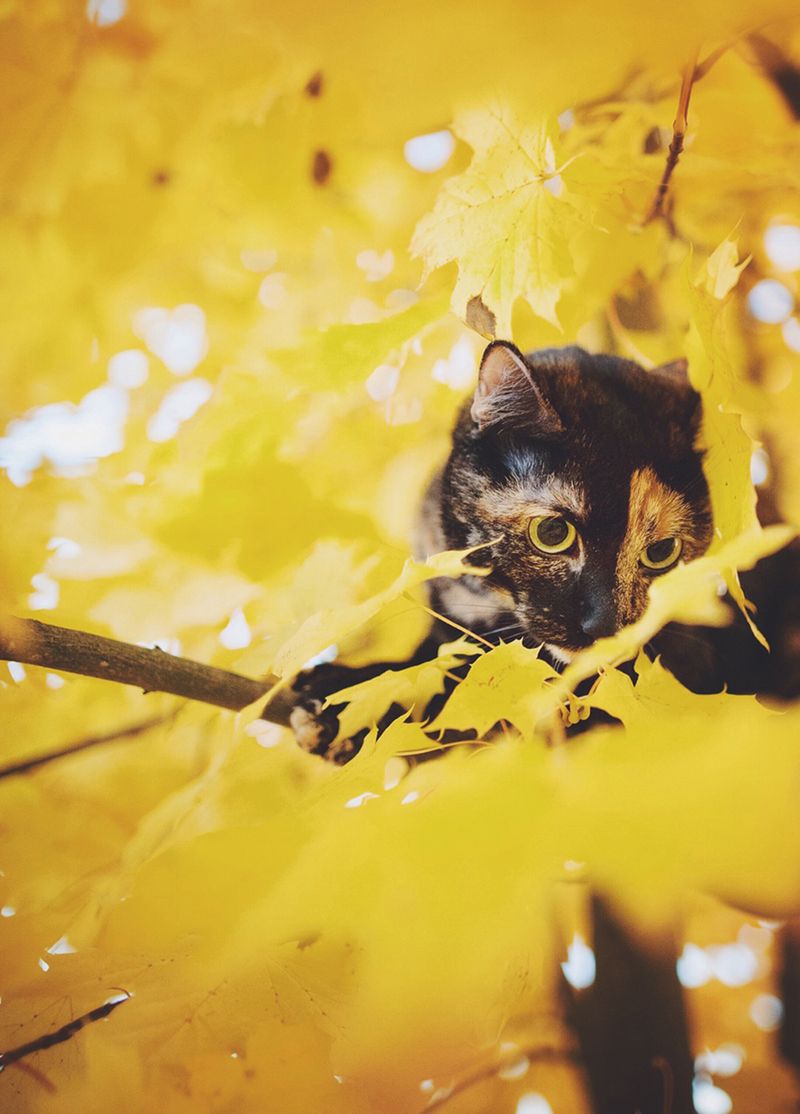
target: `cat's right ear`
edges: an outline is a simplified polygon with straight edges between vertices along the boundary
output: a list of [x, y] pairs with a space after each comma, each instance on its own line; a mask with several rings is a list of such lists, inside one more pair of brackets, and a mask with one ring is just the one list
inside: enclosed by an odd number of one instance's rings
[[479, 379], [471, 409], [471, 416], [480, 431], [499, 425], [524, 425], [531, 433], [543, 436], [556, 436], [563, 432], [563, 424], [534, 377], [534, 371], [526, 362], [522, 354], [513, 344], [503, 341], [494, 341], [486, 348], [480, 364]]

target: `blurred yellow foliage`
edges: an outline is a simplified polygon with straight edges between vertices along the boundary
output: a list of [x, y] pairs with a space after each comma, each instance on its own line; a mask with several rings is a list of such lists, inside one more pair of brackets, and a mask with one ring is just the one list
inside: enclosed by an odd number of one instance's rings
[[[256, 719], [33, 668], [2, 667], [3, 764], [164, 713], [164, 725], [0, 783], [0, 1051], [19, 1047], [122, 995], [114, 1013], [0, 1073], [0, 1108], [10, 1111], [420, 1112], [455, 1088], [450, 1110], [512, 1112], [532, 1081], [491, 1071], [506, 1046], [545, 1046], [564, 1037], [554, 1019], [560, 892], [576, 877], [614, 897], [633, 925], [662, 931], [700, 890], [768, 916], [789, 915], [800, 904], [799, 709], [768, 710], [752, 697], [695, 696], [642, 654], [637, 686], [616, 669], [668, 621], [725, 622], [721, 577], [745, 606], [735, 573], [783, 544], [800, 524], [798, 274], [764, 247], [771, 226], [800, 227], [798, 125], [747, 36], [763, 30], [800, 66], [800, 23], [787, 0], [752, 7], [743, 0], [455, 3], [339, 4], [132, 0], [8, 0], [0, 5], [0, 322], [4, 350], [0, 372], [0, 615], [30, 614], [250, 673], [290, 675], [333, 645], [350, 660], [404, 659], [429, 623], [413, 586], [462, 568], [458, 555], [407, 563], [410, 526], [427, 477], [447, 451], [448, 431], [487, 334], [512, 335], [522, 347], [576, 342], [656, 364], [685, 354], [705, 406], [704, 445], [718, 537], [709, 555], [660, 579], [641, 622], [580, 655], [560, 677], [517, 642], [488, 651], [460, 638], [432, 660], [347, 689], [346, 730], [371, 729], [362, 751], [341, 770], [297, 750], [289, 732]], [[713, 62], [693, 88], [686, 141], [663, 220], [644, 222], [664, 168], [682, 70], [696, 52]], [[477, 727], [484, 745], [413, 766], [402, 757], [437, 747], [420, 719], [447, 672], [476, 658], [433, 729]], [[535, 1089], [572, 1114], [588, 1109], [578, 1074], [559, 1060], [537, 1062]], [[757, 440], [767, 443], [781, 527], [759, 528], [750, 466]], [[614, 714], [623, 725], [548, 747], [593, 707]], [[756, 286], [773, 279], [788, 307], [773, 318], [753, 311]], [[410, 711], [380, 735], [375, 724], [394, 701]], [[574, 689], [599, 670], [601, 679], [582, 697]]]

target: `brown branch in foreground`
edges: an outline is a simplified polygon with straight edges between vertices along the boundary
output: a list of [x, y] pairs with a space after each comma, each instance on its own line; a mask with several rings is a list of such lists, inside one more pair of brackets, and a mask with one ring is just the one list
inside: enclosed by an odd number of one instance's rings
[[[145, 692], [162, 692], [237, 711], [263, 696], [277, 682], [277, 678], [255, 679], [166, 653], [158, 649], [150, 649], [100, 636], [28, 619], [6, 619], [0, 627], [0, 659], [20, 662], [140, 687]], [[269, 714], [262, 717], [281, 725], [288, 725], [289, 703], [280, 693], [269, 705]]]
[[688, 124], [688, 110], [692, 88], [697, 76], [696, 52], [684, 71], [681, 85], [676, 115], [673, 125], [673, 134], [668, 151], [667, 159], [661, 179], [649, 212], [643, 224], [648, 224], [663, 215], [664, 204], [672, 175], [678, 163], [683, 147]]
[[592, 898], [596, 976], [590, 987], [578, 989], [563, 987], [567, 1003], [567, 1019], [577, 1034], [583, 1059], [594, 1114], [691, 1114], [694, 1110], [692, 1099], [693, 1062], [681, 985], [677, 979], [675, 943], [671, 932], [644, 942], [611, 903], [595, 893]]
[[779, 983], [779, 993], [784, 1009], [779, 1034], [779, 1050], [782, 1057], [791, 1065], [796, 1073], [800, 1073], [800, 919], [794, 918], [786, 923], [781, 930], [778, 939], [780, 958]]
[[107, 1018], [121, 1003], [129, 1000], [131, 996], [126, 990], [120, 993], [103, 1004], [72, 1020], [57, 1030], [45, 1034], [16, 1048], [0, 1053], [0, 1071], [32, 1053], [46, 1049], [70, 1039], [87, 1024]]

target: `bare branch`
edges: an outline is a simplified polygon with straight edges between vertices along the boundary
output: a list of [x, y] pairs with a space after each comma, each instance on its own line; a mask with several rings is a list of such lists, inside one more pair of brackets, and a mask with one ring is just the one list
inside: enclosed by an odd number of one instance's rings
[[639, 1111], [687, 1114], [695, 1109], [692, 1103], [693, 1065], [686, 1012], [676, 970], [676, 955], [673, 936], [668, 930], [644, 943], [611, 903], [596, 893], [592, 896], [593, 948], [596, 958], [596, 976], [591, 986], [579, 989], [562, 984], [567, 1010], [567, 1020], [577, 1033], [593, 1109], [600, 1114]]
[[676, 115], [673, 125], [673, 134], [661, 180], [649, 212], [644, 221], [646, 225], [663, 215], [664, 204], [671, 178], [680, 158], [688, 125], [688, 110], [692, 88], [697, 75], [696, 52], [684, 70], [679, 97]]
[[[237, 711], [264, 695], [278, 682], [278, 678], [255, 679], [166, 653], [158, 649], [150, 649], [92, 634], [48, 624], [34, 619], [6, 619], [0, 629], [0, 659], [20, 662], [140, 687], [145, 692], [163, 692]], [[283, 725], [288, 725], [289, 702], [280, 694], [269, 705], [268, 720]]]
[[57, 1030], [44, 1034], [25, 1044], [0, 1053], [0, 1070], [35, 1052], [41, 1051], [68, 1040], [88, 1024], [106, 1018], [122, 1003], [129, 1000], [131, 996], [127, 991], [122, 991], [102, 1005], [91, 1010], [67, 1023]]
[[155, 716], [143, 721], [99, 735], [86, 737], [65, 746], [12, 763], [0, 767], [0, 780], [25, 773], [56, 760], [96, 746], [126, 738], [134, 738], [173, 719], [175, 712], [164, 715]]
[[568, 1046], [555, 1047], [539, 1043], [534, 1046], [517, 1048], [512, 1055], [502, 1057], [476, 1068], [455, 1081], [451, 1085], [434, 1092], [424, 1109], [424, 1113], [442, 1107], [452, 1099], [480, 1083], [492, 1078], [505, 1069], [512, 1067], [521, 1060], [526, 1059], [532, 1062], [562, 1061], [576, 1063], [580, 1063], [580, 1054], [577, 1048]]
[[719, 59], [738, 44], [741, 36], [736, 36], [724, 42], [703, 59], [696, 64], [694, 72], [694, 84], [707, 75]]

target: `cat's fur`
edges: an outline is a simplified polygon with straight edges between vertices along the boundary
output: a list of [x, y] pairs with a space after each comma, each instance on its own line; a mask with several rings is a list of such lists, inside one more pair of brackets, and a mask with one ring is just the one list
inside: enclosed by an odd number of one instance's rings
[[[615, 356], [592, 355], [577, 347], [541, 351], [524, 356], [511, 345], [495, 342], [484, 353], [475, 399], [464, 405], [455, 428], [451, 455], [425, 496], [417, 549], [421, 558], [442, 550], [490, 544], [471, 559], [492, 569], [487, 578], [468, 577], [435, 585], [433, 607], [483, 635], [496, 630], [546, 647], [559, 660], [636, 620], [644, 611], [654, 572], [642, 568], [639, 558], [645, 546], [674, 535], [682, 539], [684, 561], [702, 554], [711, 540], [710, 503], [697, 441], [701, 412], [700, 398], [688, 383], [684, 364], [649, 371]], [[542, 554], [531, 544], [527, 529], [534, 514], [563, 514], [578, 530], [577, 544], [564, 554]]]
[[[682, 560], [691, 560], [707, 549], [712, 531], [709, 497], [697, 441], [701, 415], [700, 397], [689, 385], [684, 361], [651, 371], [616, 356], [592, 355], [575, 346], [522, 355], [513, 345], [494, 341], [483, 355], [475, 396], [463, 406], [454, 429], [451, 452], [441, 473], [432, 481], [422, 504], [416, 548], [419, 558], [446, 549], [483, 546], [470, 560], [490, 568], [489, 576], [433, 581], [430, 600], [435, 611], [490, 640], [521, 638], [529, 645], [544, 644], [552, 659], [560, 663], [596, 639], [636, 620], [643, 613], [654, 572], [643, 569], [639, 558], [645, 546], [674, 535], [683, 540]], [[335, 713], [321, 708], [325, 695], [393, 666], [381, 663], [357, 672], [338, 665], [323, 667], [301, 677], [292, 722], [301, 745], [325, 753], [337, 728]], [[527, 530], [534, 515], [560, 513], [576, 526], [578, 537], [567, 553], [545, 554], [533, 547]], [[440, 622], [412, 660], [421, 661], [435, 655], [436, 643], [453, 636], [453, 630]]]

